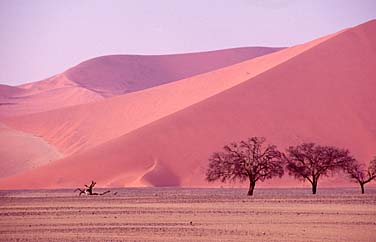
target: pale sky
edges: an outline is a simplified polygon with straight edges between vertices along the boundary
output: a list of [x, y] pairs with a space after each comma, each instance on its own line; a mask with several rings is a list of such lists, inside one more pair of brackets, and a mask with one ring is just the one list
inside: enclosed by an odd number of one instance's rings
[[97, 56], [113, 54], [164, 54], [192, 52], [247, 46], [289, 46], [302, 43], [376, 18], [376, 0], [225, 0], [108, 0], [104, 1], [88, 0], [0, 0], [0, 83], [12, 85], [44, 79], [67, 69], [83, 61]]

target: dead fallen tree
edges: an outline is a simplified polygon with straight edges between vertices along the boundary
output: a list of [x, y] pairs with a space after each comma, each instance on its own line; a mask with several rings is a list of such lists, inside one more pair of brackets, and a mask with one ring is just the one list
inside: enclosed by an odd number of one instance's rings
[[79, 191], [79, 196], [83, 195], [81, 194], [90, 195], [104, 195], [110, 192], [110, 190], [106, 191], [102, 193], [97, 193], [93, 192], [93, 189], [96, 184], [96, 182], [92, 181], [90, 185], [89, 186], [85, 184], [85, 188], [82, 189], [78, 188], [75, 190], [73, 191], [75, 192]]

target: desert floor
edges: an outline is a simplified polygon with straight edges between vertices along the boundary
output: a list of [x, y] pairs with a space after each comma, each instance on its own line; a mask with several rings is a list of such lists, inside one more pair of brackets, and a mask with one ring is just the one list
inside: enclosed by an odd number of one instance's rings
[[245, 189], [196, 189], [162, 188], [131, 188], [127, 189], [112, 189], [111, 193], [101, 196], [83, 196], [79, 197], [70, 190], [0, 191], [0, 241], [358, 241], [376, 241], [376, 189], [367, 188], [365, 195], [361, 195], [358, 189], [319, 189], [318, 195], [312, 195], [308, 189], [256, 189], [254, 197], [247, 197]]

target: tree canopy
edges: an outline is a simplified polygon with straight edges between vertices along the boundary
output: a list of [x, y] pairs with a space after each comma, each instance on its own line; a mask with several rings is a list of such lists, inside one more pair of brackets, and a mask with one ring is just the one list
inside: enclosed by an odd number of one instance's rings
[[304, 143], [297, 146], [290, 146], [287, 150], [287, 154], [285, 157], [287, 161], [287, 169], [289, 172], [289, 174], [300, 180], [308, 180], [312, 185], [312, 193], [316, 195], [317, 186], [319, 178], [323, 176], [330, 176], [329, 172], [333, 172], [339, 169], [343, 169], [345, 167], [354, 160], [350, 155], [348, 150], [338, 148], [331, 146], [324, 146], [318, 145], [314, 143]]
[[254, 188], [257, 181], [263, 181], [267, 179], [270, 179], [276, 176], [281, 177], [284, 173], [284, 162], [282, 153], [278, 151], [277, 147], [274, 145], [265, 145], [266, 138], [262, 137], [252, 137], [245, 141], [241, 141], [238, 143], [234, 142], [224, 147], [222, 152], [217, 152], [213, 153], [209, 160], [209, 167], [206, 174], [206, 179], [210, 182], [219, 180], [223, 182], [238, 180], [242, 182], [248, 179], [250, 181], [248, 195], [253, 195]]
[[364, 164], [360, 164], [358, 161], [354, 160], [348, 164], [348, 165], [345, 170], [346, 170], [350, 178], [356, 182], [358, 182], [361, 188], [361, 191], [363, 195], [364, 193], [364, 185], [370, 182], [375, 179], [376, 179], [376, 157], [375, 157], [369, 162], [368, 169], [366, 169]]

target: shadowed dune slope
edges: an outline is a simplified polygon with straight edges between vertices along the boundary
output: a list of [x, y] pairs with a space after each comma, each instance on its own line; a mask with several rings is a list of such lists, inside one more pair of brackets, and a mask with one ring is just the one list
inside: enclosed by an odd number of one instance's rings
[[[226, 143], [255, 135], [268, 137], [269, 141], [276, 144], [281, 148], [304, 141], [313, 141], [350, 148], [358, 159], [365, 161], [374, 155], [376, 144], [376, 94], [376, 21], [371, 21], [343, 32], [330, 38], [283, 63], [229, 89], [207, 99], [122, 136], [87, 150], [20, 175], [0, 180], [0, 188], [72, 187], [92, 179], [105, 186], [152, 185], [207, 186], [204, 176], [208, 158], [212, 152], [220, 149]], [[287, 179], [273, 181], [279, 185], [290, 185]], [[158, 174], [169, 174], [161, 177], [162, 181], [158, 182]]]
[[0, 98], [2, 98], [16, 95], [21, 93], [23, 89], [15, 87], [7, 85], [1, 84], [0, 85]]
[[[0, 110], [4, 110], [7, 109], [9, 110], [13, 108], [15, 103], [14, 99], [13, 101], [12, 98], [14, 96], [19, 95], [23, 93], [23, 89], [7, 85], [0, 84]], [[1, 117], [1, 113], [0, 111], [0, 115]]]
[[216, 70], [181, 80], [140, 91], [114, 97], [98, 102], [40, 113], [5, 119], [2, 121], [13, 127], [42, 137], [67, 155], [90, 148], [130, 132], [134, 130], [206, 99], [247, 80], [289, 59], [324, 41], [330, 37], [325, 37], [305, 44], [293, 47]]
[[182, 54], [145, 56], [139, 55], [115, 55], [98, 57], [84, 62], [70, 69], [65, 73], [68, 78], [81, 86], [93, 91], [100, 93], [104, 96], [111, 96], [140, 90], [182, 79], [231, 65], [280, 50], [282, 48], [252, 47], [246, 47], [204, 52]]
[[[0, 116], [15, 116], [51, 110], [67, 106], [71, 106], [100, 100], [107, 97], [136, 91], [167, 83], [227, 66], [280, 50], [282, 48], [254, 47], [245, 47], [243, 48], [237, 48], [205, 52], [183, 54], [150, 56], [134, 55], [121, 55], [103, 56], [88, 60], [62, 73], [41, 81], [21, 85], [17, 87], [23, 92], [10, 92], [10, 86], [0, 86]], [[1, 98], [4, 88], [7, 87], [7, 98]]]

